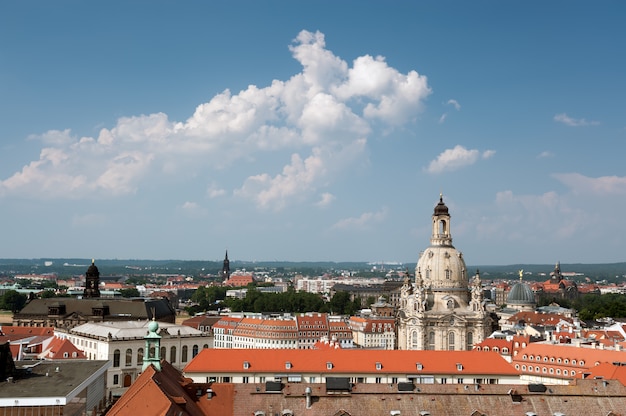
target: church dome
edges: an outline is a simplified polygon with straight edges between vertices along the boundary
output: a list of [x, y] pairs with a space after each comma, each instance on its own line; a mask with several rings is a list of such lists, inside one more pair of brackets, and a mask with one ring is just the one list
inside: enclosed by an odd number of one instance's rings
[[92, 260], [92, 264], [89, 267], [86, 273], [87, 276], [99, 276], [99, 271], [97, 267], [96, 265], [95, 267], [95, 262], [96, 261]]
[[435, 216], [444, 215], [448, 215], [449, 211], [448, 212], [448, 208], [443, 201], [443, 195], [440, 195], [440, 199], [439, 203], [435, 206], [434, 213]]
[[526, 284], [522, 282], [517, 282], [511, 289], [507, 297], [507, 305], [533, 305], [536, 303], [534, 294], [531, 288]]

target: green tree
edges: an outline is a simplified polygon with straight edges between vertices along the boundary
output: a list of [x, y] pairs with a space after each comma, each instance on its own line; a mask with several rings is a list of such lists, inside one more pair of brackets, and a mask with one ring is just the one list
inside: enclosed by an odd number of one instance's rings
[[140, 296], [138, 289], [134, 288], [126, 288], [124, 289], [120, 289], [120, 292], [121, 296], [125, 298], [138, 297]]
[[54, 290], [48, 289], [43, 291], [38, 295], [42, 298], [51, 298], [56, 297], [56, 293]]
[[14, 290], [8, 290], [2, 297], [0, 301], [0, 308], [3, 309], [10, 310], [14, 313], [18, 312], [26, 305], [27, 296], [18, 292]]

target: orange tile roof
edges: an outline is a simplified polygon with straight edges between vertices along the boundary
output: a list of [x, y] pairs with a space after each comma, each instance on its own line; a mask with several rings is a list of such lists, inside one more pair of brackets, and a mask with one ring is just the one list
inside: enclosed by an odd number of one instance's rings
[[621, 384], [626, 386], [626, 363], [621, 363], [618, 365], [611, 363], [602, 363], [594, 367], [589, 370], [589, 374], [584, 378], [592, 379], [596, 378], [600, 378], [608, 380], [618, 380]]
[[[317, 350], [275, 349], [204, 349], [183, 370], [188, 374], [202, 372], [243, 372], [244, 362], [249, 362], [249, 372], [258, 373], [292, 372], [297, 373], [376, 373], [376, 364], [381, 363], [384, 373], [418, 373], [415, 363], [422, 363], [424, 374], [482, 374], [515, 375], [519, 373], [497, 353], [466, 351], [417, 351], [395, 350], [329, 349]], [[285, 361], [291, 362], [291, 370], [285, 370]], [[327, 370], [327, 363], [332, 363], [332, 370]], [[457, 364], [463, 365], [461, 370], [457, 370]]]
[[530, 364], [534, 366], [552, 368], [571, 371], [574, 374], [585, 372], [599, 364], [606, 362], [626, 362], [626, 351], [621, 351], [582, 347], [575, 346], [571, 344], [560, 344], [532, 343], [521, 349], [513, 356], [512, 362], [519, 365]]
[[29, 336], [38, 335], [54, 335], [54, 327], [45, 327], [23, 326], [0, 326], [0, 334], [5, 335], [25, 335]]
[[69, 339], [61, 338], [55, 336], [44, 351], [40, 354], [40, 358], [51, 359], [86, 359], [84, 352], [78, 349]]
[[190, 381], [184, 378], [178, 371], [167, 362], [162, 359], [160, 372], [155, 370], [153, 366], [148, 367], [132, 384], [122, 396], [106, 414], [110, 416], [144, 415], [157, 416], [183, 415], [202, 416], [210, 414], [232, 414], [232, 405], [223, 409], [227, 413], [209, 413], [200, 408], [199, 404], [202, 400], [198, 399], [184, 388]]

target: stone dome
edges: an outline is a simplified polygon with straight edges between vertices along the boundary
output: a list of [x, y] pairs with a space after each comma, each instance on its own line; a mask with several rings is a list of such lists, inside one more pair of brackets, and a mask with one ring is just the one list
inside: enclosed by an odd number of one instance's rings
[[520, 281], [515, 284], [511, 289], [507, 297], [507, 305], [532, 305], [536, 304], [535, 297], [533, 292], [531, 288], [526, 284]]
[[422, 279], [430, 285], [434, 289], [446, 289], [457, 288], [466, 290], [468, 286], [468, 282], [466, 272], [466, 265], [461, 253], [452, 246], [431, 246], [422, 253], [416, 265], [416, 272], [420, 274]]

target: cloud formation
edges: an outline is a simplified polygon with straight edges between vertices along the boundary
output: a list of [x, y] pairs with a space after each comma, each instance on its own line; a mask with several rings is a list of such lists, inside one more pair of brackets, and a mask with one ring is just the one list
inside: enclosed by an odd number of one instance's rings
[[598, 125], [600, 123], [596, 121], [588, 121], [583, 118], [577, 119], [569, 117], [566, 113], [561, 113], [554, 116], [554, 120], [563, 124], [574, 127], [594, 125]]
[[336, 229], [361, 229], [365, 228], [374, 223], [377, 223], [382, 221], [386, 218], [387, 214], [387, 208], [383, 207], [380, 211], [376, 212], [368, 212], [362, 213], [359, 217], [355, 217], [347, 218], [341, 220], [334, 224], [331, 228]]
[[[226, 90], [196, 107], [195, 111], [186, 121], [173, 121], [163, 113], [118, 118], [115, 127], [102, 129], [96, 137], [78, 137], [68, 129], [61, 131], [52, 130], [30, 139], [39, 139], [44, 145], [38, 158], [0, 182], [0, 196], [19, 195], [36, 198], [106, 197], [132, 194], [144, 187], [147, 180], [169, 179], [182, 181], [190, 175], [203, 175], [209, 197], [233, 195], [254, 201], [261, 208], [280, 209], [295, 201], [304, 200], [318, 194], [340, 173], [364, 156], [368, 138], [379, 128], [388, 129], [413, 121], [431, 92], [426, 77], [412, 70], [405, 74], [389, 66], [383, 57], [359, 56], [350, 65], [327, 49], [323, 33], [301, 31], [288, 49], [302, 67], [302, 71], [285, 80], [275, 80], [265, 88], [252, 85], [236, 94]], [[273, 172], [268, 166], [260, 167], [234, 188], [223, 189], [215, 185], [215, 172], [243, 161], [254, 161], [261, 155], [283, 156], [288, 155]]]
[[495, 155], [495, 150], [487, 150], [481, 153], [481, 152], [475, 149], [469, 150], [460, 145], [458, 145], [451, 149], [447, 149], [438, 156], [435, 160], [431, 161], [425, 171], [431, 174], [436, 174], [453, 171], [475, 164], [480, 159], [487, 159]]

